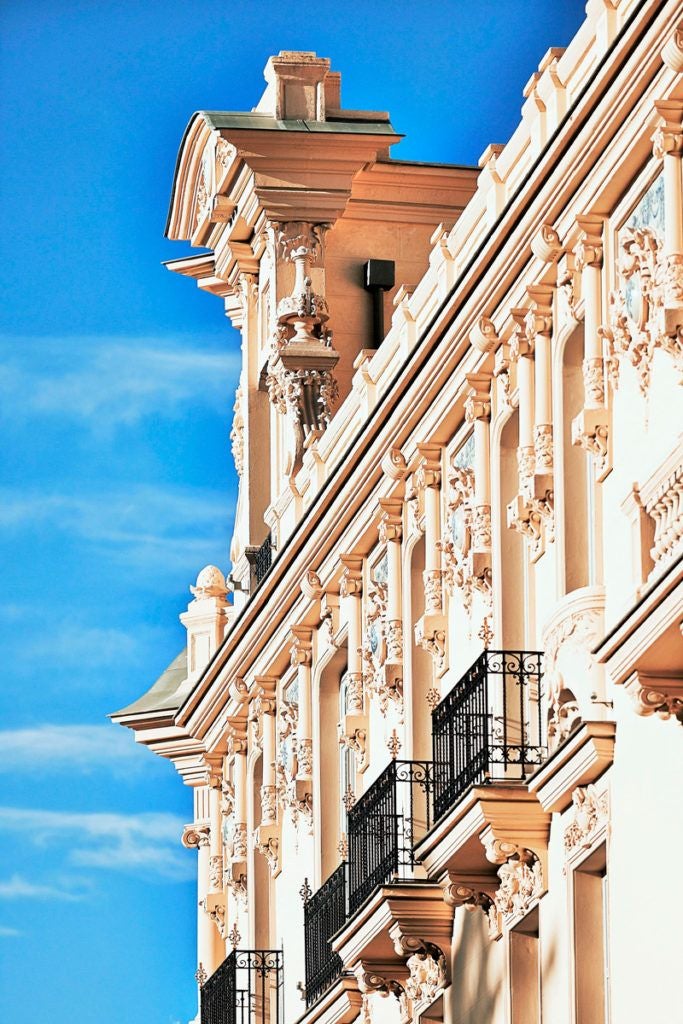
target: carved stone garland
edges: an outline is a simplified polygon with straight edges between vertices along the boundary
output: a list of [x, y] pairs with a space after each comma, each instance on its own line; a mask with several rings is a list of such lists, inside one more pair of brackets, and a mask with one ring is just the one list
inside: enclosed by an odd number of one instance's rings
[[371, 697], [377, 700], [382, 714], [385, 718], [391, 707], [395, 707], [400, 723], [403, 720], [402, 637], [391, 633], [390, 625], [395, 627], [395, 623], [389, 624], [387, 614], [387, 582], [372, 581], [366, 597], [365, 622], [365, 634], [362, 647], [363, 683]]
[[628, 362], [635, 369], [641, 394], [647, 398], [650, 385], [652, 363], [655, 350], [659, 348], [671, 355], [677, 373], [683, 377], [683, 332], [680, 325], [670, 332], [666, 330], [665, 303], [683, 307], [683, 262], [673, 262], [665, 256], [661, 237], [653, 227], [633, 227], [622, 230], [619, 239], [618, 286], [609, 296], [609, 323], [598, 330], [606, 343], [608, 378], [613, 391], [619, 388], [621, 363]]
[[302, 821], [311, 830], [313, 825], [312, 796], [310, 791], [300, 796], [297, 791], [297, 776], [299, 769], [299, 744], [296, 733], [298, 718], [298, 706], [292, 703], [281, 702], [278, 735], [280, 756], [277, 762], [277, 790], [279, 803], [283, 810], [289, 810], [295, 827]]
[[452, 463], [448, 478], [449, 491], [448, 500], [448, 509], [450, 517], [462, 513], [462, 536], [456, 539], [452, 536], [439, 542], [444, 561], [444, 584], [451, 595], [456, 589], [460, 592], [466, 614], [471, 618], [474, 591], [478, 591], [483, 594], [489, 612], [492, 601], [491, 571], [488, 567], [480, 574], [475, 573], [473, 561], [473, 547], [491, 547], [491, 530], [490, 509], [473, 507], [474, 489], [474, 473], [472, 469], [459, 467]]
[[237, 473], [241, 477], [244, 471], [245, 446], [244, 445], [244, 432], [245, 424], [243, 412], [243, 394], [242, 385], [240, 384], [237, 389], [233, 410], [234, 414], [232, 429], [230, 434], [232, 453]]

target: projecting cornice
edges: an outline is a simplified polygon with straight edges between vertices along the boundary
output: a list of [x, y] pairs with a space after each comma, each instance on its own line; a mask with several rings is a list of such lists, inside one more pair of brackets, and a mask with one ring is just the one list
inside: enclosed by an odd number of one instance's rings
[[331, 224], [342, 214], [350, 197], [353, 179], [363, 166], [374, 161], [401, 138], [387, 120], [344, 119], [343, 110], [333, 121], [279, 120], [266, 113], [197, 112], [192, 116], [184, 135], [176, 164], [166, 237], [215, 248], [217, 239], [248, 240], [260, 214], [275, 222], [300, 221]]

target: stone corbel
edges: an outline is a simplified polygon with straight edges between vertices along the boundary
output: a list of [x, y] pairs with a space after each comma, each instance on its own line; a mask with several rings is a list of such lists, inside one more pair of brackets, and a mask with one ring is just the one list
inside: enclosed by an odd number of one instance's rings
[[367, 716], [363, 715], [346, 714], [339, 728], [339, 744], [354, 752], [357, 770], [360, 774], [367, 769], [369, 762], [369, 753], [367, 745], [368, 735], [368, 721]]
[[[370, 1009], [370, 997], [375, 994], [384, 997], [393, 997], [398, 1001], [400, 1013], [401, 1024], [409, 1024], [412, 1020], [412, 1008], [404, 987], [399, 981], [378, 972], [375, 965], [359, 961], [353, 970], [359, 990], [363, 997], [363, 1001], [360, 1018], [361, 1024], [372, 1024], [372, 1015]], [[384, 968], [383, 964], [380, 969]]]
[[324, 589], [318, 573], [314, 569], [309, 569], [303, 577], [300, 583], [300, 588], [304, 596], [310, 601], [314, 603], [320, 601], [324, 593]]
[[232, 861], [225, 866], [224, 877], [224, 886], [232, 895], [235, 900], [245, 906], [247, 901], [246, 848], [246, 826], [244, 826], [244, 847], [241, 861], [230, 860]]
[[508, 409], [512, 408], [512, 398], [511, 367], [512, 363], [510, 351], [510, 345], [503, 340], [495, 352], [494, 359], [494, 365], [492, 374], [497, 386], [497, 397], [502, 407]]
[[227, 935], [226, 908], [225, 893], [211, 892], [204, 899], [200, 901], [200, 906], [213, 922], [217, 929], [221, 938], [226, 939]]
[[677, 720], [679, 724], [683, 725], [683, 680], [680, 675], [674, 676], [657, 675], [636, 671], [626, 680], [624, 687], [632, 700], [637, 713], [642, 716], [650, 716], [656, 713], [661, 719], [666, 720], [672, 717]]
[[572, 812], [570, 821], [564, 831], [564, 842], [565, 854], [568, 860], [589, 850], [601, 840], [605, 833], [609, 820], [609, 792], [605, 790], [600, 791], [593, 783], [587, 786], [575, 788], [572, 794]]
[[504, 927], [509, 928], [518, 922], [535, 906], [547, 889], [547, 845], [538, 843], [538, 836], [534, 841], [534, 848], [513, 839], [501, 838], [490, 826], [482, 833], [481, 840], [484, 846], [487, 860], [498, 866], [499, 885], [494, 894], [493, 898], [496, 909], [501, 918]]
[[384, 474], [392, 480], [403, 483], [409, 474], [409, 469], [405, 458], [399, 448], [390, 448], [383, 458], [381, 463], [381, 467]]
[[280, 854], [280, 846], [281, 832], [279, 824], [274, 823], [258, 826], [254, 833], [254, 850], [266, 858], [272, 876], [277, 877], [281, 871]]
[[338, 593], [327, 592], [321, 597], [320, 608], [320, 622], [318, 634], [319, 644], [333, 648], [337, 647], [337, 638], [340, 627], [340, 603]]
[[483, 354], [486, 354], [496, 349], [500, 341], [493, 322], [491, 319], [485, 316], [481, 316], [475, 323], [469, 334], [470, 342], [475, 349]]
[[395, 945], [396, 952], [403, 956], [409, 954], [406, 963], [409, 975], [404, 984], [405, 993], [412, 1004], [413, 1014], [419, 1013], [420, 1008], [429, 1007], [449, 983], [449, 975], [447, 957], [438, 945], [425, 940], [412, 938], [407, 940], [399, 940]]
[[182, 846], [188, 849], [197, 849], [201, 847], [208, 847], [210, 843], [210, 828], [208, 824], [200, 824], [194, 823], [185, 826], [181, 837]]
[[677, 74], [683, 73], [683, 22], [680, 22], [663, 48], [661, 54], [663, 63], [673, 70]]
[[529, 557], [531, 562], [535, 564], [545, 551], [544, 511], [538, 502], [521, 494], [517, 494], [507, 507], [507, 526], [521, 533], [528, 540]]
[[440, 881], [443, 891], [443, 899], [446, 904], [455, 908], [462, 907], [469, 913], [474, 913], [478, 910], [482, 911], [487, 921], [489, 936], [493, 939], [498, 938], [501, 932], [499, 915], [494, 899], [499, 883], [498, 877], [483, 875], [469, 875], [448, 871]]
[[565, 251], [560, 240], [558, 233], [552, 225], [548, 224], [542, 224], [538, 231], [531, 240], [531, 248], [534, 255], [543, 262], [548, 263], [556, 263]]

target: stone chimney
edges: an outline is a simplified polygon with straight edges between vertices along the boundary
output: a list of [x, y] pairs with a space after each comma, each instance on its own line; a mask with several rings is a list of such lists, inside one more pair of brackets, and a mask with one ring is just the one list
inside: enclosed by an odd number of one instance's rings
[[330, 71], [330, 59], [320, 58], [312, 51], [283, 51], [269, 59], [263, 74], [268, 85], [255, 111], [270, 114], [280, 120], [302, 120], [325, 121], [328, 112], [340, 110], [341, 74]]

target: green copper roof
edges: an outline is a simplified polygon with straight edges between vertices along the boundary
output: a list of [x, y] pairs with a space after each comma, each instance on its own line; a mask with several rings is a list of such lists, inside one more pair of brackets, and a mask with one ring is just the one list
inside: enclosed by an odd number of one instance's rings
[[279, 120], [269, 114], [222, 111], [201, 111], [200, 113], [213, 129], [231, 129], [298, 132], [377, 135], [396, 135], [395, 131], [388, 120], [362, 120], [358, 118], [320, 121], [306, 120]]
[[187, 677], [187, 649], [183, 649], [158, 678], [149, 690], [131, 704], [111, 714], [112, 718], [127, 715], [131, 715], [153, 711], [173, 710], [179, 707], [182, 699], [178, 694], [178, 690]]

